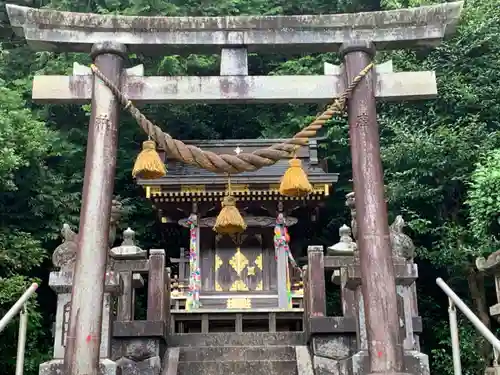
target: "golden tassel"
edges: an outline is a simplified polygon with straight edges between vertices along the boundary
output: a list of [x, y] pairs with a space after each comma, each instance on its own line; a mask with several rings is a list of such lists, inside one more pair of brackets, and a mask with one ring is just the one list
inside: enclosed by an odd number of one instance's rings
[[300, 160], [295, 157], [289, 161], [289, 167], [286, 171], [282, 178], [279, 190], [280, 194], [284, 196], [293, 197], [301, 197], [306, 196], [312, 192], [312, 186], [309, 181], [307, 175], [303, 169], [302, 164]]
[[139, 154], [136, 160], [133, 168], [132, 175], [135, 178], [139, 178], [143, 179], [150, 180], [161, 178], [166, 176], [166, 168], [164, 163], [156, 150], [156, 146], [155, 142], [151, 140], [148, 140], [143, 142], [142, 150]]
[[246, 223], [243, 218], [236, 206], [236, 199], [232, 196], [230, 176], [228, 179], [228, 187], [227, 196], [225, 196], [222, 202], [222, 208], [219, 214], [216, 219], [216, 222], [213, 228], [213, 230], [220, 234], [235, 234], [243, 232], [247, 227]]
[[247, 226], [236, 205], [236, 200], [232, 195], [228, 195], [223, 199], [221, 211], [217, 217], [213, 230], [220, 234], [235, 234], [243, 232]]

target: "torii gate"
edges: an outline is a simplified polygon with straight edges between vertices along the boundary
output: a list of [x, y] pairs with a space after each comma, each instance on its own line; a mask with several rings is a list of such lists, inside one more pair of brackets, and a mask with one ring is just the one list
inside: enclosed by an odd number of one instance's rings
[[[133, 17], [62, 12], [7, 5], [7, 11], [13, 30], [36, 51], [75, 52], [90, 53], [99, 69], [120, 88], [134, 103], [178, 103], [182, 102], [227, 103], [325, 102], [339, 95], [343, 89], [373, 58], [375, 51], [437, 45], [447, 35], [454, 31], [462, 9], [462, 1], [412, 9], [352, 14], [293, 16], [194, 17]], [[412, 100], [432, 98], [437, 95], [434, 72], [393, 72], [389, 64], [367, 75], [354, 92], [349, 102], [349, 118], [354, 185], [358, 226], [358, 237], [370, 360], [370, 373], [394, 374], [403, 372], [402, 350], [399, 340], [395, 281], [388, 232], [387, 212], [383, 190], [383, 179], [375, 104], [376, 100]], [[92, 103], [80, 224], [80, 249], [75, 267], [65, 372], [72, 375], [98, 375], [103, 292], [110, 210], [116, 161], [118, 122], [118, 104], [108, 89], [86, 69], [76, 65], [73, 76], [35, 76], [32, 99], [44, 103]], [[164, 54], [222, 53], [221, 74], [216, 77], [142, 77], [142, 69], [138, 67], [122, 74], [124, 57], [128, 53]], [[248, 76], [247, 52], [261, 52], [266, 50], [280, 53], [297, 52], [341, 52], [345, 68], [327, 66], [324, 76]]]

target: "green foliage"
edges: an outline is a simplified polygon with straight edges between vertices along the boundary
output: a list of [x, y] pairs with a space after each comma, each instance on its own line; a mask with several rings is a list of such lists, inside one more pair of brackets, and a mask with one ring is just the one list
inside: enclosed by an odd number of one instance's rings
[[498, 235], [494, 229], [498, 229], [498, 221], [500, 213], [500, 196], [498, 193], [500, 190], [500, 150], [496, 149], [488, 154], [478, 163], [476, 168], [471, 177], [471, 183], [468, 202], [470, 209], [471, 224], [473, 229], [473, 234], [476, 240], [482, 243], [487, 242], [494, 236]]
[[5, 83], [0, 80], [0, 100], [0, 144], [2, 145], [0, 149], [0, 189], [5, 190], [11, 190], [16, 189], [13, 173], [23, 167], [28, 167], [40, 157], [49, 151], [51, 136], [55, 135], [47, 129], [44, 123], [33, 118], [31, 111], [25, 107], [25, 103], [22, 99], [20, 93], [2, 85]]
[[[458, 320], [459, 328], [459, 335], [462, 353], [461, 358], [463, 371], [462, 372], [463, 375], [475, 375], [484, 373], [484, 369], [486, 365], [485, 361], [480, 355], [477, 349], [482, 343], [477, 336], [475, 329], [466, 318]], [[452, 350], [451, 346], [449, 328], [447, 322], [441, 323], [433, 327], [439, 346], [431, 351], [432, 361], [434, 365], [432, 369], [434, 373], [442, 375], [453, 375], [454, 371], [452, 359], [450, 354]]]

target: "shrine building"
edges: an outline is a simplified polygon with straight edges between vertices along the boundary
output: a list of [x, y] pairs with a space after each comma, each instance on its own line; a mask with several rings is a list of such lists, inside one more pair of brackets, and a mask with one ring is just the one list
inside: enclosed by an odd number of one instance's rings
[[[326, 163], [318, 158], [318, 140], [312, 140], [307, 147], [301, 147], [297, 154], [314, 189], [306, 198], [283, 197], [279, 192], [280, 180], [288, 166], [288, 160], [282, 160], [274, 165], [251, 172], [230, 176], [231, 191], [237, 202], [237, 206], [248, 227], [243, 233], [235, 235], [220, 235], [213, 230], [216, 218], [221, 209], [221, 202], [228, 190], [228, 176], [217, 174], [163, 157], [167, 167], [167, 175], [163, 178], [152, 180], [138, 180], [138, 184], [144, 188], [146, 196], [152, 203], [164, 228], [171, 227], [186, 227], [191, 230], [180, 240], [186, 246], [168, 250], [169, 264], [172, 270], [171, 311], [172, 329], [179, 333], [235, 331], [302, 331], [303, 309], [303, 287], [301, 271], [295, 260], [307, 255], [307, 249], [294, 242], [294, 232], [299, 236], [315, 224], [320, 208], [329, 195], [339, 175], [327, 172]], [[218, 154], [248, 153], [282, 141], [274, 139], [251, 139], [246, 140], [189, 141], [184, 142]], [[277, 237], [280, 233], [284, 235], [288, 251], [279, 251]]]

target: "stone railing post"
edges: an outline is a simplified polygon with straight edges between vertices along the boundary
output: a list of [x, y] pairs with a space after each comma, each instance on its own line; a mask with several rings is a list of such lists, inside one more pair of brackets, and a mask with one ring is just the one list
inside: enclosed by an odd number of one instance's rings
[[142, 268], [144, 262], [147, 257], [147, 252], [134, 244], [135, 234], [133, 230], [129, 228], [123, 232], [123, 241], [121, 245], [110, 250], [110, 256], [113, 261], [113, 269], [120, 274], [123, 281], [123, 293], [118, 297], [117, 316], [117, 321], [134, 321], [134, 316], [135, 292], [136, 287], [139, 287], [144, 284], [141, 275], [133, 272]]
[[308, 295], [307, 297], [308, 313], [310, 317], [319, 317], [326, 316], [326, 295], [325, 284], [323, 246], [308, 246], [308, 265], [307, 269]]
[[165, 321], [167, 314], [167, 293], [170, 293], [166, 289], [167, 274], [166, 267], [165, 250], [161, 249], [151, 249], [149, 259], [148, 293], [147, 312], [147, 321]]
[[[117, 359], [116, 363], [122, 371], [122, 375], [143, 374], [159, 375], [161, 371], [161, 359], [162, 351], [165, 345], [166, 328], [169, 324], [168, 307], [168, 298], [170, 286], [170, 278], [169, 269], [165, 267], [165, 251], [161, 249], [151, 249], [149, 259], [144, 259], [146, 253], [141, 250], [141, 259], [129, 259], [121, 264], [116, 261], [115, 268], [128, 272], [133, 272], [131, 284], [127, 293], [133, 293], [134, 285], [140, 273], [148, 273], [147, 307], [146, 320], [117, 320], [114, 324], [114, 355]], [[127, 247], [123, 245], [115, 249], [123, 255]], [[121, 318], [129, 316], [128, 306], [124, 314]], [[126, 301], [122, 301], [124, 308], [130, 304]], [[129, 243], [128, 250], [132, 250], [133, 245]]]

